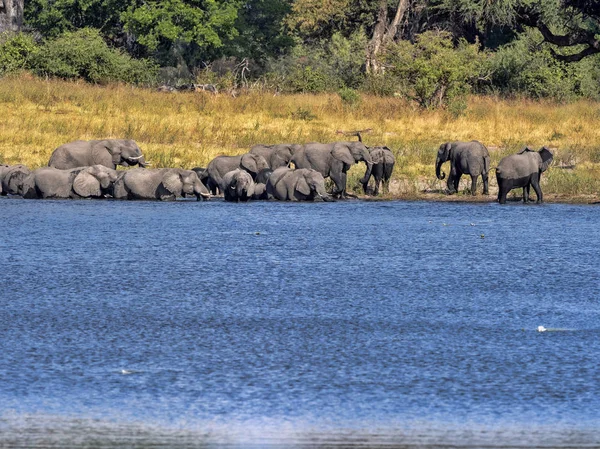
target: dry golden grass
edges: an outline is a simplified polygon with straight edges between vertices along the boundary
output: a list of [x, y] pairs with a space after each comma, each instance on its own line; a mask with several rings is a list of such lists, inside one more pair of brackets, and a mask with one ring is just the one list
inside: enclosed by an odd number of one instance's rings
[[[555, 165], [576, 165], [574, 170], [551, 169], [545, 179], [545, 193], [570, 196], [599, 194], [600, 188], [600, 103], [585, 101], [562, 105], [524, 100], [504, 100], [488, 97], [472, 97], [466, 115], [455, 118], [443, 111], [423, 111], [399, 99], [364, 96], [358, 106], [345, 106], [337, 95], [274, 95], [267, 93], [252, 92], [236, 97], [206, 93], [166, 93], [120, 85], [102, 86], [52, 80], [48, 81], [24, 75], [0, 79], [0, 163], [23, 163], [33, 168], [45, 165], [53, 149], [63, 143], [78, 139], [134, 138], [155, 166], [203, 167], [218, 154], [241, 154], [257, 143], [331, 141], [343, 139], [336, 131], [372, 128], [373, 132], [364, 136], [367, 146], [386, 145], [394, 150], [397, 160], [395, 175], [397, 192], [412, 195], [426, 189], [440, 189], [443, 184], [434, 177], [435, 152], [442, 141], [480, 139], [490, 150], [493, 168], [501, 157], [515, 152], [527, 144], [537, 148], [547, 145], [555, 152]], [[355, 187], [361, 167], [351, 173], [351, 186]]]

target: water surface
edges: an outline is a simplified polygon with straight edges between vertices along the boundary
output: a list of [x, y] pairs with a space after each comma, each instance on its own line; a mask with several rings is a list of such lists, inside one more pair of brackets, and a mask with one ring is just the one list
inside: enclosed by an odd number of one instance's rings
[[[351, 201], [321, 204], [192, 202], [36, 201], [1, 199], [0, 265], [2, 269], [0, 332], [0, 447], [390, 447], [600, 447], [600, 379], [597, 373], [600, 348], [600, 317], [599, 208], [590, 206], [466, 204]], [[538, 333], [540, 325], [565, 331]]]

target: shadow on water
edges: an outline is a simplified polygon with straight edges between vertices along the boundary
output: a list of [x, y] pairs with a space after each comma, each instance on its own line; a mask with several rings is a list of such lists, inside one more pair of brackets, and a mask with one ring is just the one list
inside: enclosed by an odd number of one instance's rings
[[596, 242], [600, 240], [600, 221], [594, 208], [582, 206], [503, 207], [493, 203], [349, 202], [318, 204], [187, 202], [176, 203], [3, 200], [0, 263], [3, 272], [0, 321], [0, 447], [407, 447], [600, 447], [600, 382], [597, 375], [597, 355], [600, 349], [600, 281]]

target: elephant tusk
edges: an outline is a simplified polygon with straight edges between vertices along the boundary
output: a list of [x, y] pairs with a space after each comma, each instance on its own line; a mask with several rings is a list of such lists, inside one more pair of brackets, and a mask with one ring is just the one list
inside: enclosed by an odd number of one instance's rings
[[125, 159], [132, 160], [138, 160], [144, 157], [145, 156], [141, 155], [137, 157], [129, 157]]

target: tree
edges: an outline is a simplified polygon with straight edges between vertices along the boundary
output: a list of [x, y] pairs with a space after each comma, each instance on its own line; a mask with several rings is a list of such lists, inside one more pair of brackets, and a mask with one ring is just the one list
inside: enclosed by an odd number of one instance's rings
[[381, 50], [388, 44], [393, 41], [398, 31], [398, 27], [408, 8], [409, 4], [408, 0], [398, 0], [394, 16], [391, 21], [388, 21], [388, 0], [380, 0], [376, 24], [374, 28], [371, 40], [367, 48], [366, 69], [368, 73], [376, 74], [381, 72], [382, 67], [378, 59]]

